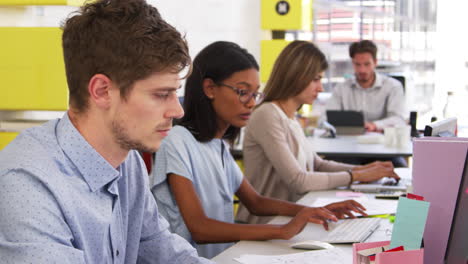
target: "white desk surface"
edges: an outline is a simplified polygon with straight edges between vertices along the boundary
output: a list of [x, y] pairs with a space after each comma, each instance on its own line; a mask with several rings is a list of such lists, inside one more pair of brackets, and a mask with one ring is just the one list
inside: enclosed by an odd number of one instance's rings
[[[290, 245], [297, 242], [308, 240], [320, 240], [326, 233], [322, 226], [314, 224], [308, 224], [301, 233], [289, 240], [248, 241], [241, 241], [212, 259], [215, 263], [240, 264], [233, 259], [236, 258], [243, 254], [272, 255], [276, 255], [305, 252], [304, 250], [292, 249]], [[386, 219], [382, 219], [380, 227], [365, 241], [367, 242], [390, 240], [391, 236], [392, 224]], [[331, 191], [311, 192], [307, 193], [304, 197], [300, 199], [297, 203], [306, 205], [310, 205], [318, 198], [336, 198], [336, 192], [341, 190], [329, 190]], [[349, 258], [345, 259], [342, 263], [352, 263], [352, 244], [335, 244], [335, 246], [343, 250]], [[287, 222], [291, 217], [277, 216], [270, 222], [273, 224], [282, 224]], [[403, 177], [410, 177], [411, 173], [411, 169], [398, 169], [404, 174]], [[374, 199], [372, 194], [366, 196], [370, 199]]]
[[308, 137], [312, 145], [315, 152], [320, 155], [344, 156], [349, 157], [373, 157], [377, 158], [402, 156], [406, 157], [411, 156], [413, 151], [412, 147], [412, 143], [410, 140], [404, 148], [388, 147], [381, 143], [373, 144], [360, 144], [357, 140], [357, 136], [341, 136], [339, 135], [335, 138], [322, 138], [318, 136]]

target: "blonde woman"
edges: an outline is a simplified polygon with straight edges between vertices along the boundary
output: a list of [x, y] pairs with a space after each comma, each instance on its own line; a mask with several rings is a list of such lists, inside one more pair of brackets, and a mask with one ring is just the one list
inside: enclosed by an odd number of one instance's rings
[[[313, 43], [305, 41], [294, 41], [287, 46], [278, 57], [264, 91], [266, 97], [253, 113], [246, 127], [243, 149], [245, 175], [257, 192], [264, 196], [294, 202], [309, 191], [325, 190], [348, 185], [354, 181], [369, 182], [385, 177], [399, 178], [394, 172], [392, 162], [376, 162], [362, 166], [356, 166], [322, 159], [314, 152], [313, 147], [306, 138], [295, 116], [298, 109], [304, 104], [312, 104], [317, 97], [318, 93], [324, 91], [320, 80], [328, 66], [325, 56]], [[261, 218], [253, 215], [241, 204], [237, 217], [238, 221], [253, 223], [264, 223], [268, 221], [268, 217]]]

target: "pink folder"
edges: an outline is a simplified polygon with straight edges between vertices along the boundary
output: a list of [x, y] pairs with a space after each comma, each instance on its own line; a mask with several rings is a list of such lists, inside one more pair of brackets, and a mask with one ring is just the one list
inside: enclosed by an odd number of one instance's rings
[[413, 146], [413, 192], [425, 197], [425, 200], [431, 203], [423, 237], [425, 250], [425, 264], [438, 264], [443, 263], [458, 192], [465, 163], [468, 147], [468, 138], [441, 138], [433, 137], [427, 138], [414, 139]]
[[[401, 251], [393, 252], [383, 252], [376, 255], [375, 264], [423, 264], [424, 256], [424, 249], [420, 249], [418, 250]], [[381, 241], [379, 242], [361, 243], [357, 243], [353, 244], [353, 264], [359, 264], [357, 261], [357, 252], [361, 250], [389, 245], [391, 241]]]

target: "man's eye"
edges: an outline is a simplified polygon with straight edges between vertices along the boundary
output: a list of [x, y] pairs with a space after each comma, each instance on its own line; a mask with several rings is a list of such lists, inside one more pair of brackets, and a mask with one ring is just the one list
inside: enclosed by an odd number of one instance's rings
[[168, 93], [157, 93], [154, 95], [158, 98], [162, 99], [166, 99], [168, 98], [170, 94]]

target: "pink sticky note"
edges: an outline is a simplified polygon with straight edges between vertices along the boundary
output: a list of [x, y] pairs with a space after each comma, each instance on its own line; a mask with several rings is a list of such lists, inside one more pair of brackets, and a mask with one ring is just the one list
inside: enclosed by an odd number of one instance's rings
[[336, 196], [339, 197], [359, 197], [363, 196], [363, 193], [358, 192], [344, 191], [338, 191], [340, 192], [336, 192]]
[[468, 187], [465, 191], [466, 194], [468, 194]]

